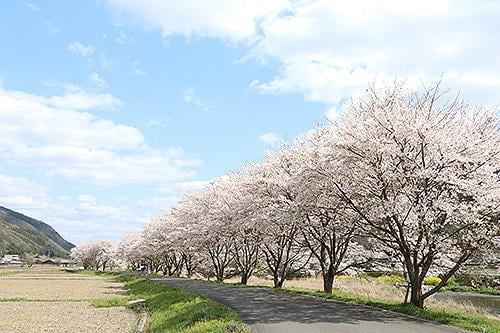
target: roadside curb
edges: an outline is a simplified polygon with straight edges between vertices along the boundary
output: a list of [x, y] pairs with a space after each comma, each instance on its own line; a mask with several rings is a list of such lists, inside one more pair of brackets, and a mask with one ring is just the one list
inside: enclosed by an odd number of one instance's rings
[[127, 303], [127, 306], [140, 311], [140, 317], [135, 330], [135, 333], [143, 333], [147, 320], [146, 301], [147, 300], [141, 299], [137, 299], [139, 300], [134, 300]]
[[140, 318], [136, 328], [135, 333], [143, 333], [147, 319], [147, 313], [144, 308], [141, 308]]

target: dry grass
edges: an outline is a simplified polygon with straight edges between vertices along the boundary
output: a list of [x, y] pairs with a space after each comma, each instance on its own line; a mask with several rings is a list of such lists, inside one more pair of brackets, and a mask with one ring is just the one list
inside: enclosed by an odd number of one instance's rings
[[90, 332], [130, 332], [135, 323], [135, 316], [134, 312], [123, 307], [97, 308], [91, 306], [90, 300], [98, 298], [112, 297], [126, 297], [127, 293], [123, 288], [123, 284], [102, 277], [67, 273], [54, 268], [55, 267], [41, 267], [26, 269], [9, 269], [7, 274], [2, 274], [8, 270], [3, 268], [0, 272], [0, 312], [2, 316], [0, 323], [0, 332]]
[[439, 299], [439, 300], [430, 298], [427, 302], [427, 306], [431, 308], [447, 310], [457, 310], [466, 312], [470, 314], [485, 316], [489, 318], [499, 320], [499, 316], [485, 308], [476, 306], [469, 302], [452, 300], [451, 299], [443, 300]]
[[[399, 301], [403, 299], [404, 295], [404, 291], [389, 284], [375, 282], [371, 280], [352, 278], [336, 278], [334, 285], [334, 289], [352, 293], [374, 299]], [[311, 278], [289, 280], [285, 281], [284, 287], [292, 287], [309, 289], [314, 290], [323, 290], [323, 282], [321, 277]], [[250, 285], [273, 286], [273, 281], [256, 277], [251, 277], [248, 284]], [[239, 279], [229, 279], [228, 282], [239, 282]]]

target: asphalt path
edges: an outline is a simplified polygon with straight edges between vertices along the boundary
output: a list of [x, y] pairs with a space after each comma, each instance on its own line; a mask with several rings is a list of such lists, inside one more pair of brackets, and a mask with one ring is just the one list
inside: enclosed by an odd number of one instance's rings
[[234, 285], [212, 283], [204, 281], [176, 278], [149, 277], [151, 279], [172, 286], [184, 289], [190, 292], [204, 296], [233, 309], [251, 328], [253, 333], [463, 333], [464, 331], [443, 325], [410, 317], [403, 315], [366, 306], [351, 304], [308, 296], [285, 293], [263, 288], [238, 286]]

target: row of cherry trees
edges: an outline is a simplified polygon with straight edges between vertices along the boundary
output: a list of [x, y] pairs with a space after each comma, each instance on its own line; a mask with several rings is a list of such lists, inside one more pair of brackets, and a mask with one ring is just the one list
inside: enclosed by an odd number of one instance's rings
[[[127, 235], [117, 250], [132, 269], [146, 262], [151, 269], [171, 275], [185, 274], [189, 276], [196, 270], [212, 274], [220, 281], [229, 274], [238, 274], [245, 285], [255, 270], [265, 268], [273, 278], [275, 287], [281, 287], [286, 279], [313, 262], [322, 274], [325, 292], [331, 292], [335, 277], [349, 270], [388, 264], [405, 275], [411, 288], [410, 303], [423, 307], [424, 300], [443, 287], [456, 271], [470, 259], [485, 258], [499, 253], [499, 135], [496, 114], [482, 109], [475, 109], [459, 99], [447, 100], [438, 85], [419, 91], [412, 91], [401, 82], [382, 88], [370, 87], [363, 97], [352, 103], [335, 124], [321, 125], [300, 137], [292, 144], [270, 152], [263, 161], [246, 164], [239, 170], [215, 179], [201, 191], [183, 195], [178, 205], [147, 225], [142, 233]], [[425, 275], [439, 274], [442, 279], [438, 285], [425, 292], [422, 287]]]
[[118, 248], [114, 243], [108, 240], [98, 240], [81, 244], [71, 250], [71, 258], [81, 264], [86, 269], [103, 270], [104, 272], [107, 268], [111, 269], [114, 267], [119, 266], [121, 262], [119, 253], [117, 252]]

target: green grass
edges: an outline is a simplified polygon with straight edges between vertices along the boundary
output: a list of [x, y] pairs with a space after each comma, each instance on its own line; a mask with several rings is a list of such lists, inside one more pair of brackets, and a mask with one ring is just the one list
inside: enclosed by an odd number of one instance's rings
[[27, 298], [23, 297], [0, 297], [0, 302], [22, 302], [27, 301]]
[[21, 272], [19, 271], [1, 271], [0, 269], [0, 276], [6, 276], [18, 274]]
[[[350, 303], [366, 305], [401, 313], [416, 317], [439, 322], [448, 325], [472, 331], [486, 333], [500, 333], [500, 320], [496, 320], [485, 316], [477, 315], [458, 310], [430, 308], [419, 308], [409, 304], [403, 304], [388, 300], [376, 300], [363, 296], [341, 291], [334, 290], [332, 294], [327, 294], [321, 291], [317, 291], [309, 289], [289, 287], [281, 289], [282, 292], [294, 293], [330, 299], [338, 300]], [[271, 288], [266, 286], [265, 288]]]
[[500, 290], [498, 289], [483, 287], [476, 289], [472, 287], [468, 286], [461, 285], [459, 284], [453, 283], [441, 289], [441, 291], [445, 291], [464, 292], [474, 292], [483, 294], [494, 295], [500, 295]]
[[91, 301], [91, 305], [97, 308], [104, 308], [120, 306], [126, 306], [127, 302], [131, 299], [128, 297], [111, 296], [111, 297], [102, 298], [94, 299]]
[[[242, 323], [234, 312], [227, 307], [211, 301], [203, 297], [195, 295], [183, 290], [165, 285], [161, 283], [140, 278], [131, 275], [117, 274], [111, 274], [116, 278], [125, 283], [125, 287], [134, 299], [142, 298], [147, 300], [148, 320], [146, 333], [168, 333], [172, 332], [181, 333], [245, 333], [250, 332], [247, 326]], [[107, 305], [113, 303], [110, 297], [96, 302], [102, 305]]]

